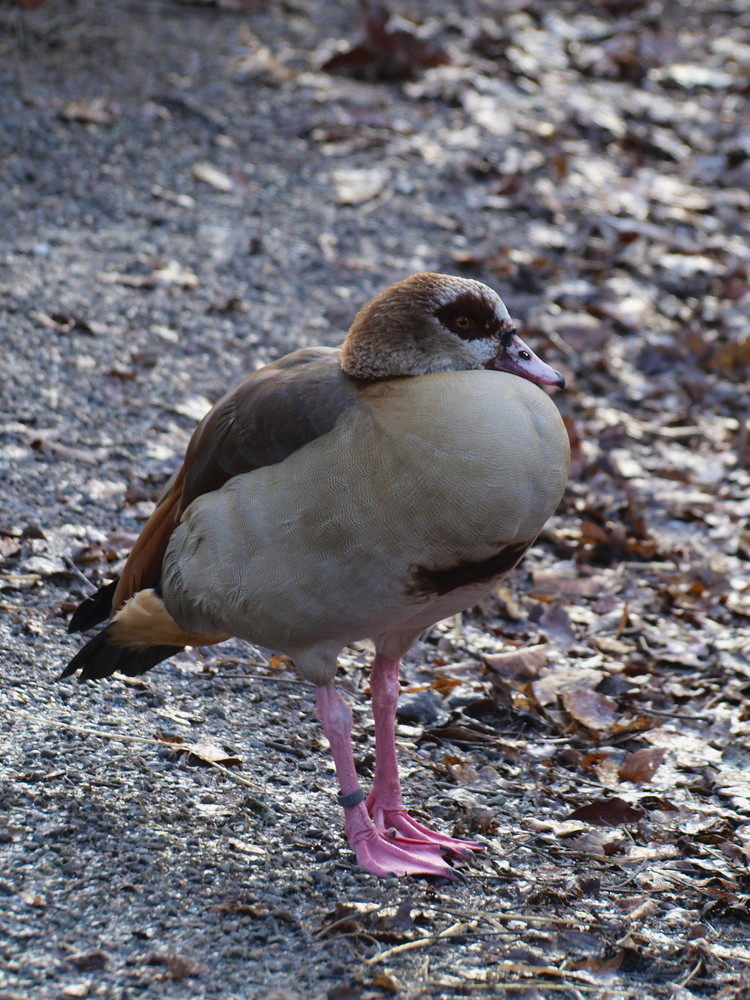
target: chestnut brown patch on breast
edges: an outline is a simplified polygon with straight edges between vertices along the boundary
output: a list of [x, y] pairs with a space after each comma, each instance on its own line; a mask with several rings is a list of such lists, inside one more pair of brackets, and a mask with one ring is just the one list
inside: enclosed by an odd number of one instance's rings
[[410, 568], [411, 577], [406, 591], [411, 595], [424, 596], [441, 596], [463, 587], [484, 583], [488, 584], [504, 575], [518, 563], [533, 540], [504, 545], [497, 553], [483, 560], [475, 561], [462, 561], [452, 566], [436, 569], [414, 564]]

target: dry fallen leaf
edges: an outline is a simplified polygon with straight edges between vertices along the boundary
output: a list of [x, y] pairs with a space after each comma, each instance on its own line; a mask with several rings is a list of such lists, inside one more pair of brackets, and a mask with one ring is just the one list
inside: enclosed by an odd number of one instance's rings
[[609, 697], [587, 689], [574, 688], [562, 691], [560, 696], [563, 706], [568, 714], [579, 723], [598, 733], [609, 731], [616, 721], [617, 703]]
[[549, 648], [545, 643], [511, 652], [496, 654], [486, 654], [482, 657], [484, 662], [490, 670], [502, 677], [519, 682], [524, 682], [536, 678], [541, 668], [547, 664], [549, 653]]
[[613, 826], [633, 824], [643, 818], [645, 814], [643, 810], [633, 806], [617, 796], [604, 799], [600, 799], [573, 810], [568, 816], [568, 820], [581, 820], [596, 826]]
[[641, 748], [629, 754], [619, 769], [619, 780], [637, 783], [649, 782], [665, 757], [666, 751], [663, 747]]
[[401, 984], [389, 973], [383, 970], [379, 970], [374, 975], [372, 979], [372, 984], [380, 989], [384, 989], [393, 994], [399, 993], [402, 988]]
[[414, 78], [425, 69], [445, 64], [449, 61], [445, 54], [436, 44], [424, 37], [424, 32], [414, 23], [391, 13], [387, 6], [379, 0], [360, 0], [363, 35], [361, 42], [345, 48], [327, 59], [320, 68], [330, 73], [345, 73], [357, 77], [378, 80], [397, 80]]
[[188, 764], [219, 764], [225, 767], [242, 767], [242, 762], [240, 758], [228, 753], [226, 749], [210, 743], [185, 743], [178, 746], [178, 750], [187, 754], [186, 760]]
[[544, 609], [538, 621], [539, 626], [550, 642], [566, 653], [576, 642], [576, 635], [563, 601], [557, 600], [548, 604]]

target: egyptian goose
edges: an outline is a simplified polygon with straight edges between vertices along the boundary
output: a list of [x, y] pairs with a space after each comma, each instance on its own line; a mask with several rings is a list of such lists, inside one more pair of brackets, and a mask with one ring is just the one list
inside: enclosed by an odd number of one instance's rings
[[[235, 636], [288, 655], [304, 678], [317, 685], [316, 708], [333, 754], [348, 838], [360, 865], [376, 875], [455, 874], [442, 855], [482, 850], [481, 845], [438, 834], [412, 820], [402, 803], [394, 736], [400, 658], [424, 629], [479, 602], [521, 558], [561, 500], [569, 464], [568, 439], [556, 406], [537, 385], [563, 386], [563, 377], [540, 360], [516, 334], [503, 302], [490, 288], [474, 280], [422, 272], [390, 286], [357, 314], [342, 347], [301, 349], [255, 372], [221, 398], [193, 432], [182, 467], [171, 479], [134, 546], [120, 578], [83, 602], [71, 618], [70, 631], [82, 631], [114, 615], [72, 660], [61, 676], [80, 670], [82, 679], [141, 673], [188, 645], [205, 646]], [[368, 637], [376, 645], [370, 680], [377, 760], [369, 796], [360, 788], [351, 747], [352, 712], [334, 686], [338, 654], [345, 645]]]

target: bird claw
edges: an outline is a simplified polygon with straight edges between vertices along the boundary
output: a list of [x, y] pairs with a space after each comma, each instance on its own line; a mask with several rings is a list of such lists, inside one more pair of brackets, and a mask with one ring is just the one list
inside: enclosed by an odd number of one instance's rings
[[364, 830], [356, 837], [352, 836], [350, 840], [360, 866], [372, 873], [381, 877], [425, 874], [441, 876], [455, 879], [459, 877], [457, 872], [449, 866], [443, 858], [440, 848], [432, 845], [410, 841], [399, 837], [393, 839], [385, 832], [377, 830], [373, 823], [369, 829]]
[[[445, 860], [443, 856], [445, 845], [440, 843], [430, 843], [422, 836], [415, 838], [404, 836], [403, 831], [406, 827], [403, 817], [409, 818], [403, 809], [403, 816], [396, 817], [399, 822], [389, 824], [390, 830], [375, 823], [368, 813], [364, 801], [353, 807], [345, 808], [347, 836], [359, 863], [364, 869], [378, 876], [433, 875], [456, 879], [462, 878]], [[414, 823], [414, 827], [417, 832], [425, 830]], [[398, 811], [394, 810], [389, 815], [395, 815]]]
[[381, 834], [393, 841], [437, 848], [441, 851], [446, 851], [461, 857], [470, 857], [471, 853], [484, 850], [484, 846], [480, 843], [453, 838], [439, 833], [415, 821], [402, 805], [391, 807], [378, 807], [368, 800], [367, 806], [376, 828]]

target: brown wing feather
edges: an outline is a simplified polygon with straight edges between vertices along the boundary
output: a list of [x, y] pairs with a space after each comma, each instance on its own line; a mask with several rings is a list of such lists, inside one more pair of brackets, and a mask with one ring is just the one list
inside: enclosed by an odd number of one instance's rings
[[354, 382], [340, 370], [340, 349], [316, 347], [296, 351], [250, 375], [219, 400], [198, 426], [188, 446], [185, 461], [185, 480], [180, 508], [180, 515], [198, 495], [217, 489], [233, 476], [282, 461], [299, 448], [332, 429], [342, 412], [357, 399]]
[[190, 440], [182, 467], [167, 486], [156, 508], [141, 532], [129, 556], [114, 595], [112, 609], [116, 610], [142, 588], [156, 586], [169, 540], [183, 512], [196, 497], [219, 488], [232, 477], [282, 461], [295, 451], [331, 430], [346, 409], [357, 402], [356, 384], [339, 367], [339, 348], [310, 348], [295, 352], [253, 373], [222, 397], [197, 427]]

